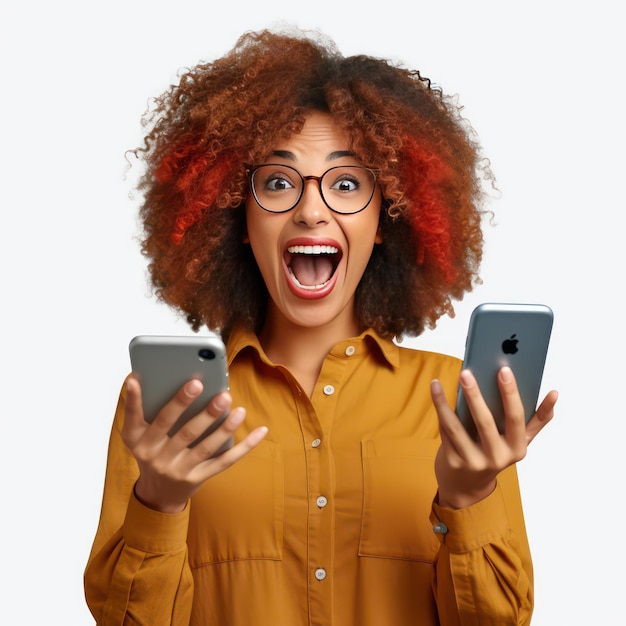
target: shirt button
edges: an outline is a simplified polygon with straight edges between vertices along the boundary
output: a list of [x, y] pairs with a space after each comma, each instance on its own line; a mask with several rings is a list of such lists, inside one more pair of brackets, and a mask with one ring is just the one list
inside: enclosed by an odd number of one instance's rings
[[355, 351], [356, 350], [354, 346], [351, 345], [346, 348], [345, 353], [346, 356], [350, 356], [354, 355]]
[[320, 446], [321, 442], [321, 440], [319, 439], [315, 439], [311, 442], [311, 446], [314, 448], [316, 448]]
[[317, 568], [319, 569], [316, 569], [315, 574], [316, 579], [320, 581], [325, 579], [327, 574], [326, 573], [325, 569], [321, 568]]
[[319, 496], [317, 499], [317, 506], [320, 508], [322, 508], [326, 506], [328, 501], [327, 502], [327, 498], [323, 496]]
[[334, 386], [329, 384], [329, 385], [324, 386], [323, 391], [324, 394], [328, 396], [332, 395], [333, 394], [335, 390]]

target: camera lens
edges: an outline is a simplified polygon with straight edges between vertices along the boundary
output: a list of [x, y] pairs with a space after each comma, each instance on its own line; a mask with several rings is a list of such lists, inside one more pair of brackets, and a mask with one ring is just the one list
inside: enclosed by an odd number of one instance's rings
[[205, 349], [200, 349], [198, 353], [199, 357], [204, 360], [210, 360], [214, 359], [216, 355], [215, 355], [214, 351], [210, 349], [204, 348]]

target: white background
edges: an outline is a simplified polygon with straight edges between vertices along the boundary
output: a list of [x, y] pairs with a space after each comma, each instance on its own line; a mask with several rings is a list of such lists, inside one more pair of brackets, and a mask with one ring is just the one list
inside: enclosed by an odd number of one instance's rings
[[82, 574], [98, 518], [108, 436], [119, 388], [128, 370], [127, 343], [135, 333], [189, 332], [185, 324], [150, 296], [135, 237], [137, 202], [129, 198], [133, 180], [125, 177], [124, 151], [139, 144], [140, 119], [149, 98], [165, 90], [180, 68], [223, 55], [243, 31], [276, 25], [278, 19], [331, 34], [344, 54], [365, 53], [402, 61], [459, 96], [492, 164], [502, 196], [492, 203], [498, 225], [488, 228], [483, 284], [457, 307], [457, 316], [410, 344], [461, 356], [470, 310], [481, 301], [546, 302], [555, 310], [555, 326], [544, 381], [561, 392], [556, 419], [534, 444], [519, 468], [536, 571], [535, 626], [623, 624], [624, 498], [623, 318], [625, 129], [623, 65], [626, 49], [618, 1], [410, 2], [387, 0], [382, 3], [323, 1], [291, 4], [149, 0], [100, 2], [5, 2], [0, 19], [0, 125], [1, 280], [2, 506], [2, 624], [93, 624], [83, 599]]

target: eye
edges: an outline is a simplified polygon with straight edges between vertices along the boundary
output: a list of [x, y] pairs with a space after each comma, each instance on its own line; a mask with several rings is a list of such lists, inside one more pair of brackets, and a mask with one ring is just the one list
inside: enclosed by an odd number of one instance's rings
[[279, 191], [293, 188], [292, 184], [282, 176], [274, 176], [276, 177], [268, 178], [265, 182], [265, 188], [271, 191]]
[[263, 185], [263, 189], [270, 192], [278, 192], [292, 190], [299, 186], [293, 181], [293, 177], [287, 171], [272, 171], [269, 174], [262, 170], [262, 175]]
[[358, 190], [362, 185], [362, 181], [360, 181], [359, 177], [352, 174], [346, 173], [341, 173], [336, 179], [330, 186], [329, 188], [335, 191], [344, 192], [349, 192]]

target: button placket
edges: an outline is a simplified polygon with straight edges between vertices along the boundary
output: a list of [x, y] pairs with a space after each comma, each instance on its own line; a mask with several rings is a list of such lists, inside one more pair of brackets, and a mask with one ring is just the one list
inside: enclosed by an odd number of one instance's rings
[[309, 488], [312, 495], [309, 512], [308, 553], [308, 562], [311, 581], [321, 583], [309, 585], [309, 601], [312, 613], [316, 616], [315, 624], [330, 623], [325, 619], [332, 607], [332, 587], [327, 579], [333, 560], [334, 543], [332, 539], [334, 530], [334, 512], [332, 503], [333, 487], [332, 434], [341, 387], [345, 379], [347, 369], [351, 361], [344, 356], [345, 344], [326, 358], [323, 363], [315, 390], [311, 398], [311, 403], [319, 420], [320, 428], [317, 434], [310, 438], [310, 447], [307, 457], [311, 470], [309, 474]]

